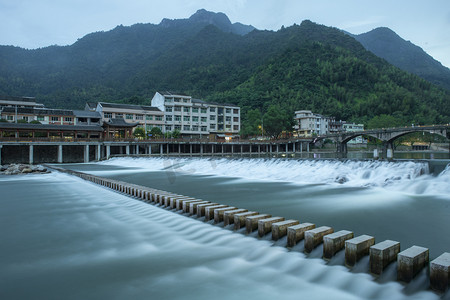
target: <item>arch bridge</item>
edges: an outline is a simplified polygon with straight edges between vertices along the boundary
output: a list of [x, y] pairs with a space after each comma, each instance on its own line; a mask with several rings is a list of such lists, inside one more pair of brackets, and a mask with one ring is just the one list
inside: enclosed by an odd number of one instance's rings
[[[315, 141], [325, 139], [331, 139], [335, 141], [337, 145], [337, 150], [344, 158], [347, 152], [347, 143], [354, 138], [361, 136], [370, 136], [383, 142], [383, 152], [385, 153], [385, 157], [392, 158], [394, 149], [393, 144], [396, 139], [408, 134], [418, 132], [426, 132], [442, 136], [450, 140], [450, 125], [435, 125], [431, 126], [417, 126], [413, 127], [391, 128], [386, 128], [361, 131], [336, 133], [318, 137]], [[449, 154], [450, 152], [450, 145], [449, 147]]]

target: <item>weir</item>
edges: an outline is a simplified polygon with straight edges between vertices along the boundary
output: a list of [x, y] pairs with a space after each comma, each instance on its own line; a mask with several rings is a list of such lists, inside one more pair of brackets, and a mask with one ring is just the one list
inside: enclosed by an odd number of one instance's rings
[[238, 230], [245, 225], [247, 234], [257, 229], [259, 237], [264, 238], [267, 234], [272, 234], [272, 240], [278, 241], [287, 235], [286, 246], [295, 252], [294, 246], [304, 241], [304, 251], [306, 255], [323, 243], [323, 259], [328, 260], [342, 250], [345, 254], [345, 264], [350, 270], [362, 257], [369, 255], [370, 272], [375, 276], [379, 276], [387, 266], [397, 261], [397, 280], [404, 282], [409, 282], [425, 268], [429, 270], [429, 277], [427, 283], [431, 289], [439, 293], [444, 293], [448, 290], [450, 283], [450, 253], [444, 253], [429, 263], [429, 249], [422, 247], [414, 246], [400, 252], [400, 243], [395, 241], [387, 240], [374, 245], [375, 238], [365, 235], [354, 238], [353, 232], [345, 230], [334, 232], [333, 228], [326, 226], [316, 227], [315, 224], [307, 223], [299, 224], [298, 220], [286, 220], [282, 217], [273, 217], [267, 214], [260, 214], [256, 212], [249, 212], [245, 209], [231, 207], [165, 191], [132, 184], [125, 182], [52, 166], [46, 166], [58, 171], [70, 174], [125, 194], [151, 204], [167, 209], [184, 213], [190, 215], [201, 217], [205, 216], [205, 221], [213, 220], [220, 225], [223, 220], [228, 219], [226, 225], [234, 223], [234, 229]]

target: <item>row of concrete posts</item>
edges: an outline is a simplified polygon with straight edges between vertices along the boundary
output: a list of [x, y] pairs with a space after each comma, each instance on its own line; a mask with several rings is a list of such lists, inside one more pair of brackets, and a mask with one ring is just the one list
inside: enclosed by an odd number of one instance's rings
[[353, 232], [346, 230], [334, 231], [332, 227], [324, 226], [317, 227], [311, 223], [301, 223], [297, 220], [286, 220], [282, 217], [274, 217], [268, 214], [261, 214], [257, 212], [203, 200], [115, 180], [64, 169], [56, 168], [58, 170], [78, 176], [84, 179], [136, 198], [145, 202], [176, 211], [181, 211], [186, 214], [196, 216], [205, 220], [226, 226], [233, 225], [234, 230], [250, 234], [257, 231], [257, 235], [262, 238], [271, 233], [272, 240], [276, 241], [284, 237], [287, 238], [287, 247], [291, 248], [304, 241], [304, 253], [309, 254], [320, 245], [323, 245], [322, 259], [331, 260], [340, 250], [345, 252], [345, 265], [351, 268], [365, 256], [369, 256], [369, 271], [376, 276], [381, 275], [388, 265], [397, 261], [397, 280], [408, 283], [425, 268], [429, 268], [430, 287], [435, 291], [443, 293], [450, 287], [450, 253], [446, 252], [429, 263], [429, 249], [415, 245], [400, 252], [400, 243], [392, 240], [386, 240], [376, 244], [374, 237], [366, 235], [354, 236]]

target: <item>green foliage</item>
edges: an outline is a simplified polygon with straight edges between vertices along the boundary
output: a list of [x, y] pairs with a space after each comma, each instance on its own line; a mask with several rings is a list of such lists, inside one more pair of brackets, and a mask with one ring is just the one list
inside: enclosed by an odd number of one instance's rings
[[268, 110], [264, 115], [263, 120], [264, 118], [264, 130], [268, 136], [273, 137], [278, 137], [282, 131], [292, 131], [292, 117], [285, 113], [279, 106], [271, 105]]
[[1, 118], [0, 118], [0, 122], [5, 123], [9, 122], [5, 119]]
[[153, 127], [150, 131], [151, 134], [153, 138], [159, 138], [163, 136], [161, 129], [160, 129], [157, 127]]
[[137, 127], [137, 129], [136, 127], [133, 133], [134, 136], [138, 138], [143, 139], [145, 138], [145, 129], [141, 127]]
[[17, 123], [24, 124], [29, 123], [27, 121], [23, 119], [19, 119], [18, 121], [17, 119]]
[[260, 110], [256, 109], [252, 109], [254, 110], [251, 110], [246, 113], [246, 117], [243, 121], [241, 125], [241, 135], [245, 137], [263, 135], [262, 128], [263, 124], [262, 123], [263, 119]]
[[28, 123], [32, 124], [41, 124], [41, 122], [36, 120], [33, 120]]

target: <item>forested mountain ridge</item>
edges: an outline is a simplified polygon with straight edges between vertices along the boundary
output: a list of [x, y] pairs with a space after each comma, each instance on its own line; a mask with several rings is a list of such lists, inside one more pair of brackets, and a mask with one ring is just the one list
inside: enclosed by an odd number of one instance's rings
[[450, 69], [444, 66], [429, 55], [421, 48], [403, 39], [390, 29], [384, 27], [380, 27], [369, 32], [352, 36], [357, 40], [368, 50], [380, 57], [385, 59], [390, 63], [404, 70], [417, 75], [435, 84], [450, 90]]
[[420, 78], [400, 70], [368, 51], [352, 37], [335, 28], [331, 28], [308, 21], [275, 32], [253, 30], [244, 35], [217, 26], [225, 23], [222, 15], [199, 10], [197, 17], [178, 21], [171, 20], [162, 22], [158, 25], [148, 24], [137, 24], [129, 27], [119, 26], [110, 31], [89, 34], [70, 46], [61, 47], [55, 46], [34, 50], [27, 50], [15, 47], [0, 46], [0, 94], [20, 96], [33, 96], [48, 106], [64, 108], [82, 108], [87, 101], [110, 101], [148, 104], [154, 93], [159, 90], [170, 90], [217, 102], [231, 102], [241, 106], [244, 129], [249, 127], [249, 113], [255, 116], [275, 108], [286, 121], [287, 128], [295, 110], [305, 109], [347, 120], [372, 124], [381, 118], [395, 125], [403, 125], [412, 123], [448, 123], [450, 111], [450, 94]]

